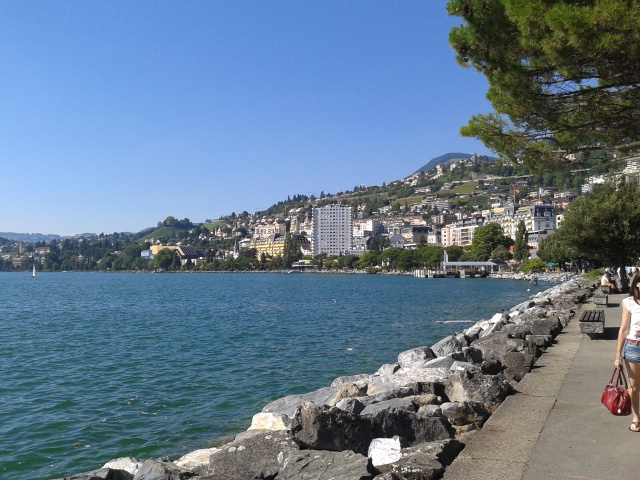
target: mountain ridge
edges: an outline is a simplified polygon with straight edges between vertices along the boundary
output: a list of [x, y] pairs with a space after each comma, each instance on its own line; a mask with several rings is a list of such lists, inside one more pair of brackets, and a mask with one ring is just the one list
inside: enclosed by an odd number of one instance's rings
[[[53, 240], [61, 241], [67, 238], [75, 238], [96, 236], [98, 234], [92, 233], [86, 233], [74, 235], [63, 235], [53, 234], [31, 233], [0, 232], [0, 237], [13, 241], [22, 241], [32, 243], [42, 241], [49, 242]], [[471, 158], [474, 154], [463, 153], [459, 152], [451, 152], [434, 158], [414, 172], [412, 175], [425, 171], [435, 169], [438, 164], [447, 163], [457, 160], [465, 160]], [[153, 231], [155, 227], [147, 227], [136, 233], [126, 232], [131, 235], [138, 235], [148, 230]], [[495, 161], [496, 157], [482, 156], [486, 158], [490, 161]]]
[[[449, 163], [456, 160], [466, 160], [474, 156], [476, 154], [472, 154], [457, 152], [450, 153], [444, 154], [434, 158], [414, 172], [413, 171], [412, 175], [429, 170], [435, 169], [438, 164]], [[493, 162], [498, 158], [495, 157], [481, 155], [481, 157], [485, 157], [488, 161]]]

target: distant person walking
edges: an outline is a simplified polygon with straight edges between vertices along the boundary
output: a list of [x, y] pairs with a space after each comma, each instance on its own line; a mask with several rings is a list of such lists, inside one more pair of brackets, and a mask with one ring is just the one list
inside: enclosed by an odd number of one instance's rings
[[626, 365], [629, 381], [629, 390], [632, 406], [633, 420], [628, 429], [633, 432], [640, 432], [640, 275], [636, 275], [632, 280], [631, 287], [630, 296], [622, 300], [622, 315], [621, 324], [618, 336], [616, 355], [614, 360], [615, 366], [621, 368], [624, 362]]

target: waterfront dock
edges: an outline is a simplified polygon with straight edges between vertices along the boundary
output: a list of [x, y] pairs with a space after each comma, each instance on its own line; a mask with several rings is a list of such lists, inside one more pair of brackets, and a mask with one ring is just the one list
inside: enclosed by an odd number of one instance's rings
[[[621, 300], [627, 295], [609, 295], [608, 305], [605, 310], [605, 332], [601, 338], [593, 339], [581, 333], [578, 322], [582, 311], [577, 312], [573, 319], [556, 339], [556, 343], [539, 358], [534, 368], [516, 387], [518, 393], [507, 398], [446, 471], [443, 479], [448, 480], [504, 480], [579, 479], [583, 480], [640, 479], [640, 472], [637, 467], [637, 453], [640, 446], [640, 434], [628, 430], [632, 417], [615, 417], [600, 402], [601, 395], [612, 374], [618, 331], [621, 319]], [[586, 303], [580, 309], [596, 308], [593, 303]]]

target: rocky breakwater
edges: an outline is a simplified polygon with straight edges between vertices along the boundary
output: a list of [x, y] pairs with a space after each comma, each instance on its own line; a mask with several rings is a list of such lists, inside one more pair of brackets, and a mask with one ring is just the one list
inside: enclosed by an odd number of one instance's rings
[[250, 428], [222, 447], [196, 451], [174, 462], [166, 458], [141, 462], [133, 458], [118, 459], [108, 463], [101, 469], [68, 477], [69, 480], [244, 480], [261, 479], [294, 480], [426, 480], [440, 478], [446, 468], [464, 447], [465, 440], [480, 428], [506, 397], [514, 393], [519, 382], [575, 314], [580, 304], [593, 294], [595, 284], [582, 278], [576, 278], [532, 297], [527, 301], [459, 333], [455, 333], [430, 346], [421, 347], [400, 353], [396, 363], [381, 366], [376, 373], [336, 378], [332, 385], [307, 394], [287, 396], [270, 403], [254, 416]]

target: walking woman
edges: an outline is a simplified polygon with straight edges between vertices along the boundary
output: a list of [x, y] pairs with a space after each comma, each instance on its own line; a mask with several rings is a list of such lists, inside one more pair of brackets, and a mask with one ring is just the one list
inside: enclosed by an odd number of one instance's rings
[[640, 414], [639, 410], [640, 390], [640, 275], [635, 275], [631, 284], [630, 296], [622, 300], [622, 315], [621, 324], [618, 336], [616, 356], [615, 357], [615, 367], [622, 367], [624, 359], [626, 364], [629, 382], [629, 390], [632, 406], [633, 420], [629, 428], [633, 432], [640, 432]]

